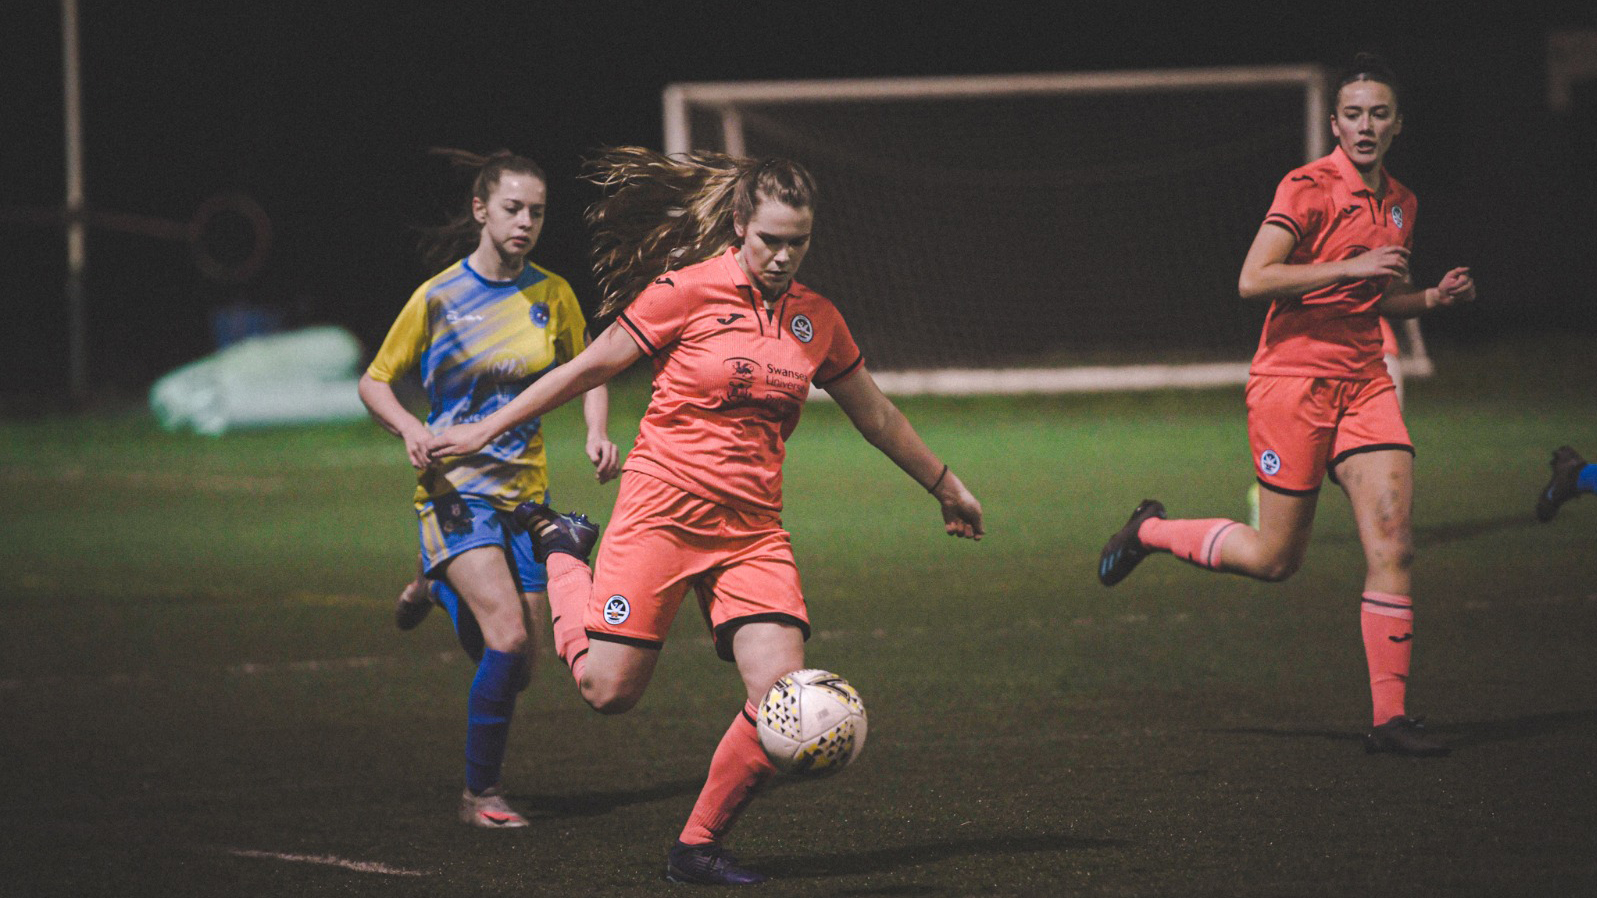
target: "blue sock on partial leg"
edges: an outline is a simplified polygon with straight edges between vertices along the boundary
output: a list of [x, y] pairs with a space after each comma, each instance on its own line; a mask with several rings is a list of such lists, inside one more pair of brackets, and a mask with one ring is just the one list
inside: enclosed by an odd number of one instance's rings
[[517, 690], [514, 686], [526, 659], [524, 652], [508, 653], [487, 649], [480, 663], [469, 694], [466, 746], [466, 786], [474, 793], [479, 793], [499, 783]]
[[1578, 473], [1576, 486], [1579, 492], [1592, 493], [1597, 493], [1597, 464], [1588, 464]]
[[459, 644], [472, 660], [481, 663], [485, 646], [480, 627], [474, 615], [464, 600], [445, 580], [435, 580], [432, 584], [433, 595], [450, 616], [456, 629]]

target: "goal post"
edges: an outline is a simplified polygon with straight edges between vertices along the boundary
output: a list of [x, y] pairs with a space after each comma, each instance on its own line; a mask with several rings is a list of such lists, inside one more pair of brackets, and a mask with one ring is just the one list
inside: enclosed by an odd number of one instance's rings
[[[1237, 298], [1236, 272], [1284, 172], [1329, 152], [1327, 75], [1316, 65], [943, 77], [671, 84], [662, 94], [666, 153], [711, 150], [738, 155], [781, 155], [800, 160], [821, 185], [814, 249], [805, 262], [804, 281], [837, 302], [867, 352], [882, 388], [895, 393], [1045, 392], [1210, 387], [1244, 382], [1266, 307]], [[1417, 328], [1409, 327], [1405, 373], [1430, 373]]]

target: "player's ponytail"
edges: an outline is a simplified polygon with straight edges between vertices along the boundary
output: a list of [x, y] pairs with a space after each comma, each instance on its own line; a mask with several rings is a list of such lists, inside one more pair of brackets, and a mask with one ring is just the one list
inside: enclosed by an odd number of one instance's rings
[[418, 248], [429, 270], [437, 271], [470, 253], [478, 244], [481, 228], [472, 213], [472, 199], [486, 202], [505, 174], [520, 174], [533, 177], [547, 185], [547, 177], [539, 165], [532, 160], [503, 149], [484, 155], [453, 148], [434, 147], [427, 150], [430, 154], [445, 157], [454, 169], [472, 173], [472, 184], [463, 209], [441, 226], [422, 229]]
[[759, 201], [773, 199], [798, 208], [813, 208], [816, 190], [813, 179], [803, 167], [786, 159], [748, 159], [700, 150], [669, 156], [641, 147], [609, 147], [584, 165], [583, 178], [599, 186], [603, 194], [584, 215], [591, 232], [591, 265], [603, 297], [598, 316], [608, 316], [626, 307], [647, 285], [667, 272], [718, 256], [737, 242], [735, 223], [749, 221]]

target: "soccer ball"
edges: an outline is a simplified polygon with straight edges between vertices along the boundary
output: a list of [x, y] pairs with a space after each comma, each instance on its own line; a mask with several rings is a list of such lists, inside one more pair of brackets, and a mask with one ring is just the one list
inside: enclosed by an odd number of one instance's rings
[[760, 703], [756, 724], [762, 747], [775, 766], [784, 773], [809, 777], [826, 776], [840, 771], [856, 758], [866, 742], [867, 717], [863, 702], [857, 691], [842, 677], [824, 670], [804, 669], [791, 672], [778, 679]]

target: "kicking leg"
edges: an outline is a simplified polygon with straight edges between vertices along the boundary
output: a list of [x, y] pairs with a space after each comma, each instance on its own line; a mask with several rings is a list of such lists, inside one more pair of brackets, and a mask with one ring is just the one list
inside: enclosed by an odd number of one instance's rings
[[1164, 550], [1200, 567], [1236, 573], [1268, 581], [1285, 580], [1300, 567], [1307, 548], [1317, 502], [1317, 494], [1291, 495], [1266, 489], [1260, 491], [1258, 530], [1228, 519], [1166, 519], [1161, 503], [1148, 499], [1138, 506], [1125, 526], [1108, 541], [1100, 557], [1099, 577], [1105, 585], [1112, 585], [1125, 577], [1147, 554]]
[[712, 759], [706, 783], [669, 859], [667, 876], [674, 881], [708, 884], [752, 884], [765, 880], [762, 875], [739, 867], [719, 846], [744, 809], [776, 771], [761, 746], [755, 726], [756, 707], [778, 678], [804, 666], [802, 631], [788, 623], [758, 622], [742, 625], [732, 637], [733, 650], [746, 691], [746, 703], [724, 735]]

